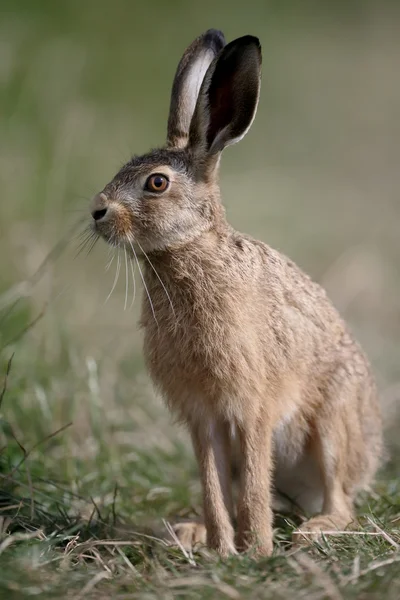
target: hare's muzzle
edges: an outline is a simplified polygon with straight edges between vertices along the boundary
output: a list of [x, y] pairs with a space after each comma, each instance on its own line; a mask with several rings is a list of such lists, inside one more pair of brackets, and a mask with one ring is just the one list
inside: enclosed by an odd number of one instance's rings
[[128, 237], [130, 239], [134, 237], [132, 218], [131, 212], [127, 206], [122, 202], [101, 192], [94, 197], [90, 208], [92, 219], [92, 227], [94, 231], [109, 243], [113, 245], [118, 245], [125, 242]]

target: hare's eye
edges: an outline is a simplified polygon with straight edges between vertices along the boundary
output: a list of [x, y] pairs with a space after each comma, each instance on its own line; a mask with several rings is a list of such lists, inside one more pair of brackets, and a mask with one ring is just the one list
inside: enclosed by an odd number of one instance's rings
[[163, 192], [168, 188], [169, 182], [168, 178], [164, 175], [160, 174], [152, 174], [146, 181], [145, 186], [145, 190], [152, 192], [158, 193]]

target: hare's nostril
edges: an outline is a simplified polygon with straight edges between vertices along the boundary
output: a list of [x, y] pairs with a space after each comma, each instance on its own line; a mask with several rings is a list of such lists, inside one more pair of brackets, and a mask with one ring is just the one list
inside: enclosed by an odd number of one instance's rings
[[97, 210], [96, 210], [92, 212], [92, 216], [95, 221], [102, 219], [106, 214], [107, 212], [107, 208], [103, 208], [105, 209]]

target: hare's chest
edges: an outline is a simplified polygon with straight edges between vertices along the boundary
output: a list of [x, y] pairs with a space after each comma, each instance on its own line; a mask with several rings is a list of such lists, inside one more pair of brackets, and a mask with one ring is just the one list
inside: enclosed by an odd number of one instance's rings
[[145, 324], [144, 349], [146, 362], [153, 381], [162, 392], [171, 408], [186, 415], [191, 412], [211, 408], [214, 413], [218, 406], [227, 406], [226, 399], [242, 398], [246, 386], [246, 393], [257, 377], [256, 372], [260, 366], [259, 354], [248, 343], [249, 336], [242, 335], [233, 321], [218, 319], [215, 314], [206, 316], [202, 319], [187, 319], [184, 324], [172, 321], [155, 324], [154, 320]]
[[233, 363], [230, 344], [222, 341], [226, 337], [221, 330], [218, 335], [215, 331], [205, 330], [202, 324], [191, 321], [183, 324], [171, 320], [163, 323], [148, 325], [145, 329], [145, 338], [144, 347], [145, 357], [151, 373], [155, 380], [161, 384], [172, 377], [193, 385], [211, 383], [224, 378], [231, 374]]

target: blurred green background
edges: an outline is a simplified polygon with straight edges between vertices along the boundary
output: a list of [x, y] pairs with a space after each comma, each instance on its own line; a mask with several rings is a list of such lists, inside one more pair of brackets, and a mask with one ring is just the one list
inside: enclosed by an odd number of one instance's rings
[[[172, 79], [180, 56], [191, 40], [209, 27], [222, 28], [228, 40], [249, 33], [260, 37], [263, 49], [263, 86], [258, 113], [252, 129], [242, 142], [224, 152], [220, 181], [229, 220], [237, 229], [258, 237], [285, 253], [324, 286], [365, 347], [375, 369], [382, 393], [388, 442], [396, 455], [399, 426], [400, 362], [400, 233], [400, 77], [400, 5], [394, 0], [302, 1], [156, 1], [1, 0], [0, 41], [0, 328], [3, 370], [12, 352], [16, 352], [1, 413], [28, 447], [71, 420], [73, 425], [45, 451], [38, 447], [33, 456], [51, 477], [56, 473], [67, 485], [110, 503], [114, 482], [125, 488], [136, 485], [136, 503], [146, 515], [153, 508], [146, 495], [151, 486], [173, 484], [183, 495], [182, 505], [198, 492], [193, 461], [184, 432], [172, 424], [159, 399], [155, 398], [143, 367], [140, 332], [136, 325], [139, 303], [137, 298], [132, 310], [123, 311], [126, 281], [123, 269], [113, 296], [105, 303], [115, 277], [115, 261], [107, 272], [108, 249], [100, 241], [89, 256], [74, 254], [79, 240], [70, 231], [75, 222], [88, 216], [88, 201], [132, 155], [164, 143]], [[67, 236], [71, 241], [59, 257], [48, 262], [32, 286], [29, 281], [56, 243]], [[41, 320], [22, 337], [21, 333], [38, 315]], [[19, 458], [16, 444], [8, 459], [14, 464]], [[194, 478], [187, 490], [187, 472]], [[159, 451], [167, 458], [161, 465]], [[173, 501], [165, 513], [175, 510]]]
[[[41, 279], [12, 311], [4, 312], [1, 324], [4, 344], [46, 306], [46, 314], [16, 349], [15, 370], [20, 376], [36, 378], [41, 370], [48, 374], [52, 386], [56, 365], [64, 373], [65, 385], [71, 386], [71, 405], [79, 380], [67, 357], [71, 347], [76, 351], [76, 368], [85, 372], [87, 357], [99, 364], [100, 377], [142, 374], [141, 336], [136, 327], [138, 300], [132, 310], [123, 312], [125, 288], [124, 272], [108, 304], [104, 303], [114, 280], [115, 264], [106, 273], [107, 249], [100, 242], [90, 256], [73, 257], [78, 241], [70, 232], [73, 224], [87, 215], [88, 201], [132, 155], [164, 142], [171, 83], [179, 57], [190, 41], [209, 26], [223, 29], [228, 40], [249, 32], [260, 37], [263, 48], [263, 81], [260, 105], [254, 126], [244, 141], [224, 153], [220, 180], [229, 219], [238, 229], [257, 236], [286, 253], [327, 288], [333, 300], [363, 342], [374, 364], [387, 404], [395, 408], [399, 378], [400, 340], [399, 270], [400, 248], [399, 228], [400, 86], [398, 71], [400, 52], [400, 12], [397, 2], [262, 2], [150, 2], [48, 2], [43, 0], [11, 2], [3, 0], [0, 28], [0, 170], [1, 180], [0, 231], [1, 291], [31, 277], [57, 241], [69, 236], [71, 243], [58, 259], [49, 263]], [[101, 385], [101, 394], [105, 407], [119, 406], [115, 390]], [[48, 410], [54, 419], [63, 404], [57, 394], [47, 393]], [[89, 409], [84, 401], [69, 409], [74, 420]]]

